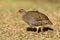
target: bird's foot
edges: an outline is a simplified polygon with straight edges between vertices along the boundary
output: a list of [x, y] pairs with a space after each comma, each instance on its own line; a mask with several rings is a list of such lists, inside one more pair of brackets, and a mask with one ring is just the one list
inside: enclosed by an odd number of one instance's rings
[[37, 30], [36, 29], [35, 35], [38, 35], [38, 27]]
[[38, 35], [38, 32], [35, 32], [35, 35]]

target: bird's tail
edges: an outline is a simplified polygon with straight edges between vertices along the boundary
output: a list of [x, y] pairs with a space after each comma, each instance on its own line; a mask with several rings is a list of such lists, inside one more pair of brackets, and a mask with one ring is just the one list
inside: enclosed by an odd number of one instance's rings
[[52, 25], [54, 24], [49, 20], [49, 24]]

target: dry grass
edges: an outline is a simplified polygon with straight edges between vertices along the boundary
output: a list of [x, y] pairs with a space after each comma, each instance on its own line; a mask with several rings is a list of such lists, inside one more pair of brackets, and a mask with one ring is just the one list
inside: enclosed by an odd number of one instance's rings
[[[27, 1], [23, 0], [0, 0], [0, 40], [60, 40], [60, 2], [59, 4], [60, 0], [58, 3], [54, 3], [44, 2], [42, 0], [42, 2], [38, 0], [39, 1], [34, 0], [36, 1], [32, 0], [33, 1], [29, 0], [30, 1], [26, 0]], [[38, 10], [43, 13], [47, 15], [53, 23], [52, 27], [51, 25], [50, 27], [54, 29], [54, 31], [49, 31], [42, 33], [41, 32], [37, 35], [34, 34], [34, 32], [28, 32], [26, 31], [26, 27], [28, 27], [28, 26], [25, 22], [21, 20], [20, 15], [20, 14], [16, 12], [20, 9], [22, 8], [26, 10]]]

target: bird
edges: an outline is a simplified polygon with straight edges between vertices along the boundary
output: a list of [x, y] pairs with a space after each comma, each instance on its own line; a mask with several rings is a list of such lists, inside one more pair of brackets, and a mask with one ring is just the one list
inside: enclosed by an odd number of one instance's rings
[[30, 27], [34, 27], [37, 28], [36, 34], [37, 32], [38, 34], [38, 29], [41, 28], [41, 32], [43, 32], [43, 29], [45, 25], [52, 25], [53, 24], [48, 17], [44, 14], [36, 10], [37, 11], [31, 10], [33, 11], [27, 11], [23, 9], [21, 9], [17, 12], [19, 12], [21, 16], [23, 21], [27, 23]]

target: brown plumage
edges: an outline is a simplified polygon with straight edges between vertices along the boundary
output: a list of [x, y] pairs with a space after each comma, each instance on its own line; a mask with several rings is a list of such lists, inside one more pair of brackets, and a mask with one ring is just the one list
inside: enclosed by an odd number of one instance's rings
[[41, 31], [43, 31], [43, 27], [46, 25], [50, 25], [48, 24], [52, 25], [52, 23], [46, 15], [38, 11], [30, 11], [26, 12], [26, 11], [22, 9], [18, 11], [20, 12], [22, 18], [26, 23], [32, 27], [37, 27], [37, 32], [38, 30], [38, 28], [41, 27]]

